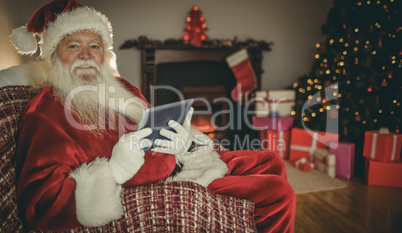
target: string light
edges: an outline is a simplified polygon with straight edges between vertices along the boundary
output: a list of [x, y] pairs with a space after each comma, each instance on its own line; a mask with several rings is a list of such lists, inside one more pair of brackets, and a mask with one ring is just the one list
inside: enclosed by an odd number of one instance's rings
[[[394, 87], [401, 91], [401, 87], [398, 67], [402, 69], [402, 50], [396, 51], [395, 55], [385, 56], [384, 51], [389, 48], [385, 44], [390, 42], [393, 38], [397, 38], [402, 30], [402, 26], [395, 27], [390, 31], [386, 21], [380, 20], [369, 25], [355, 24], [355, 26], [347, 23], [347, 17], [339, 27], [343, 26], [346, 30], [342, 32], [342, 37], [336, 36], [332, 37], [325, 43], [316, 43], [317, 52], [313, 55], [316, 59], [314, 75], [319, 78], [310, 77], [301, 82], [294, 83], [292, 87], [302, 93], [308, 93], [303, 97], [311, 101], [317, 100], [322, 106], [309, 111], [302, 115], [303, 121], [312, 121], [322, 117], [325, 112], [331, 110], [332, 113], [336, 109], [341, 109], [338, 117], [350, 117], [351, 114], [353, 122], [365, 125], [368, 124], [366, 130], [376, 127], [373, 123], [377, 123], [389, 120], [382, 117], [395, 118], [399, 110], [394, 110], [402, 104], [396, 98], [383, 105], [384, 100], [375, 96], [379, 95], [382, 96], [382, 91], [394, 91]], [[367, 4], [385, 11], [387, 14], [382, 18], [387, 18], [394, 20], [395, 15], [401, 12], [394, 12], [391, 4], [394, 0], [383, 1], [379, 0], [374, 1], [370, 0], [363, 1], [358, 0], [355, 5], [351, 7], [354, 11], [359, 6]], [[350, 98], [356, 98], [347, 106], [341, 105], [337, 103], [328, 98], [313, 97], [312, 91], [322, 90], [324, 87], [338, 90], [332, 90], [332, 97], [343, 98], [342, 102], [348, 102]], [[336, 47], [331, 47], [337, 54], [330, 57], [326, 55], [328, 52], [325, 46], [334, 45], [335, 43]], [[340, 87], [331, 84], [338, 80], [343, 85], [348, 85], [343, 94], [338, 88]], [[358, 89], [366, 90], [366, 92], [356, 97], [353, 90], [354, 86], [350, 86], [352, 83]], [[345, 135], [354, 134], [355, 130], [348, 126], [348, 131]], [[371, 70], [377, 70], [378, 75], [374, 76], [372, 72], [364, 72]], [[349, 12], [341, 11], [341, 17], [344, 17]], [[290, 115], [295, 115], [297, 111], [292, 111]], [[346, 112], [351, 112], [343, 116], [341, 114]], [[365, 36], [371, 39], [361, 39]], [[396, 132], [397, 127], [393, 129], [389, 129]], [[367, 7], [360, 9], [364, 11]], [[388, 15], [392, 12], [392, 17]], [[393, 84], [395, 81], [398, 85]], [[377, 106], [375, 110], [373, 106]], [[388, 12], [388, 9], [393, 10]]]

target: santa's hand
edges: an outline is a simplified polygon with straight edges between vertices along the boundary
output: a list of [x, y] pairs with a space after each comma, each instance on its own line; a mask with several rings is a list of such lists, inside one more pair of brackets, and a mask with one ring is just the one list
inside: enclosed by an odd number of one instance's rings
[[158, 147], [153, 148], [152, 151], [170, 154], [178, 155], [186, 153], [190, 147], [192, 143], [191, 123], [191, 119], [194, 111], [195, 110], [191, 107], [187, 115], [185, 120], [182, 125], [171, 119], [168, 123], [169, 126], [175, 130], [175, 132], [165, 129], [161, 129], [159, 133], [163, 136], [170, 140], [156, 139], [153, 144]]
[[109, 161], [110, 166], [114, 177], [117, 183], [122, 184], [132, 178], [138, 171], [144, 163], [144, 157], [145, 153], [143, 149], [152, 146], [152, 141], [144, 138], [148, 136], [152, 133], [152, 128], [145, 128], [132, 133], [130, 133], [123, 135], [113, 148], [111, 157]]
[[193, 128], [191, 129], [192, 139], [192, 140], [196, 146], [195, 149], [195, 150], [202, 149], [200, 148], [205, 149], [214, 150], [214, 143], [212, 139], [207, 135]]

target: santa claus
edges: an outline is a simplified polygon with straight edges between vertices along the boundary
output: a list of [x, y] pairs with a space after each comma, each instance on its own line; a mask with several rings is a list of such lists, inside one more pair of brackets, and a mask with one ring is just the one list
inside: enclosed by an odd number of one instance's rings
[[[146, 137], [153, 131], [149, 128], [137, 130], [138, 124], [149, 105], [139, 90], [119, 76], [112, 46], [112, 27], [107, 18], [99, 12], [74, 0], [53, 0], [36, 11], [28, 24], [13, 31], [11, 40], [21, 54], [33, 54], [37, 51], [35, 36], [40, 38], [40, 61], [28, 64], [31, 85], [40, 91], [27, 105], [21, 122], [17, 153], [17, 201], [21, 216], [28, 226], [36, 230], [54, 231], [67, 230], [83, 226], [99, 226], [121, 217], [123, 212], [120, 194], [123, 188], [160, 181], [187, 180], [196, 182], [217, 193], [251, 200], [256, 204], [255, 219], [260, 232], [293, 232], [295, 207], [295, 195], [287, 181], [284, 163], [278, 155], [260, 151], [227, 151], [217, 153], [213, 148], [213, 142], [206, 136], [191, 127], [191, 110], [182, 126], [174, 121], [168, 122], [175, 132], [162, 129], [159, 133], [171, 140], [157, 140], [153, 142], [157, 147], [150, 151], [143, 151], [153, 143]], [[180, 172], [171, 175], [180, 163]]]

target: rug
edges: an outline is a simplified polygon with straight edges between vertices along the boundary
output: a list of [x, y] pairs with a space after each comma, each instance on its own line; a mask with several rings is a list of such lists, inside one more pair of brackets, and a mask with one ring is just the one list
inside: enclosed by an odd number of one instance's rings
[[294, 190], [296, 194], [301, 194], [315, 192], [333, 190], [339, 189], [346, 188], [347, 184], [339, 179], [337, 178], [332, 178], [321, 172], [317, 170], [313, 170], [305, 172], [295, 168], [288, 162], [290, 161], [285, 161], [287, 172], [288, 181]]

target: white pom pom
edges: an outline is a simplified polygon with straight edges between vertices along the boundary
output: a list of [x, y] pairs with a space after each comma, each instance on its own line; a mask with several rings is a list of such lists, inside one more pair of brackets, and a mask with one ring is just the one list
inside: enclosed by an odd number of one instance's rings
[[37, 42], [34, 34], [28, 31], [27, 27], [25, 26], [21, 26], [21, 27], [14, 29], [10, 37], [10, 39], [20, 54], [34, 54], [37, 50]]

